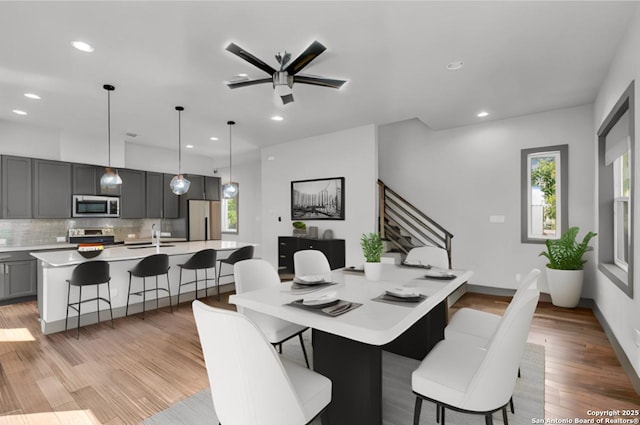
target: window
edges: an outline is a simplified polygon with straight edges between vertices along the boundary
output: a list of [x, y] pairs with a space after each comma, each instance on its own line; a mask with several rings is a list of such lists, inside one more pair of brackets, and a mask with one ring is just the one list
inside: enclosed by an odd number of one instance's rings
[[[234, 198], [226, 199], [228, 198], [222, 198], [222, 226], [222, 233], [233, 233], [238, 234], [238, 229], [239, 195], [239, 190], [235, 193], [238, 193]], [[232, 183], [238, 190], [240, 185], [237, 183]]]
[[598, 269], [612, 282], [631, 298], [633, 298], [633, 264], [634, 240], [633, 236], [634, 218], [632, 203], [634, 194], [634, 119], [634, 82], [631, 82], [602, 124], [598, 132]]
[[523, 243], [543, 243], [547, 239], [557, 239], [567, 227], [567, 167], [568, 145], [561, 145], [539, 148], [521, 150], [522, 196], [521, 238]]

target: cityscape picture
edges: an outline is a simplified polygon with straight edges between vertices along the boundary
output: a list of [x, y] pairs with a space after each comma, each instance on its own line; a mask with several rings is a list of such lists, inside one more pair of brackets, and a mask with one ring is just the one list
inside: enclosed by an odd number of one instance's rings
[[321, 219], [340, 220], [344, 220], [344, 177], [330, 178], [310, 180], [296, 181], [291, 181], [291, 220], [317, 220]]

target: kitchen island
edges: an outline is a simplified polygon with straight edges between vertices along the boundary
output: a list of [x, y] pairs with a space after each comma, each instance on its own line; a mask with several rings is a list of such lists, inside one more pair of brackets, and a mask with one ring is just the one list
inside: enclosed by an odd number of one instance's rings
[[[232, 241], [210, 241], [163, 243], [158, 246], [152, 245], [140, 245], [107, 247], [96, 257], [89, 259], [85, 258], [75, 250], [58, 250], [29, 253], [37, 259], [38, 289], [38, 304], [42, 333], [47, 334], [64, 331], [66, 313], [68, 284], [66, 280], [70, 278], [75, 266], [83, 262], [95, 260], [103, 260], [110, 262], [111, 290], [111, 300], [114, 317], [125, 316], [129, 279], [128, 270], [132, 268], [144, 257], [158, 253], [163, 253], [169, 255], [169, 278], [173, 304], [177, 301], [180, 268], [176, 265], [186, 262], [192, 254], [203, 249], [213, 249], [217, 251], [217, 259], [225, 258], [236, 249], [251, 244]], [[95, 303], [85, 303], [83, 307], [81, 326], [98, 322]], [[135, 314], [142, 311], [142, 297], [131, 296], [129, 314]], [[195, 284], [183, 287], [181, 298], [183, 302], [194, 298]], [[147, 310], [155, 309], [155, 293], [149, 292], [147, 296]], [[100, 303], [101, 320], [109, 319], [108, 305]], [[190, 281], [194, 279], [194, 271], [183, 271], [183, 281]], [[169, 305], [169, 298], [160, 293], [159, 303], [160, 307]], [[68, 327], [73, 328], [77, 322], [71, 311]], [[204, 295], [204, 285], [199, 283], [200, 295]], [[96, 289], [90, 288], [85, 296], [89, 298], [93, 296], [90, 292]], [[160, 275], [160, 286], [164, 286], [165, 277]], [[221, 282], [221, 284], [232, 282], [232, 276]], [[134, 284], [141, 285], [140, 279], [134, 278]], [[207, 283], [212, 288], [215, 293], [214, 281]], [[204, 279], [204, 273], [200, 270], [199, 278]], [[106, 290], [104, 284], [101, 288], [102, 295]], [[209, 277], [213, 278], [213, 271], [209, 271]], [[155, 278], [148, 281], [154, 285]]]

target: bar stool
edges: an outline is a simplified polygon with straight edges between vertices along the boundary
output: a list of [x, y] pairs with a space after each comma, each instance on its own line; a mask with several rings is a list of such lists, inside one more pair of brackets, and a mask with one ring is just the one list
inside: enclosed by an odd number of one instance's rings
[[[213, 249], [204, 249], [193, 254], [185, 264], [177, 264], [180, 269], [180, 281], [178, 291], [177, 307], [179, 307], [179, 303], [182, 286], [194, 283], [196, 287], [195, 298], [198, 299], [198, 270], [204, 269], [205, 275], [204, 283], [205, 285], [205, 297], [208, 297], [208, 290], [207, 281], [212, 280], [216, 281], [216, 251]], [[195, 280], [182, 283], [182, 275], [183, 269], [194, 270], [195, 274]], [[209, 280], [207, 270], [211, 268], [214, 270], [214, 278]]]
[[[77, 334], [76, 338], [79, 339], [79, 333], [81, 313], [81, 304], [92, 301], [96, 301], [96, 308], [98, 316], [98, 324], [100, 321], [100, 315], [99, 302], [103, 301], [107, 303], [110, 311], [112, 328], [114, 328], [113, 317], [110, 296], [110, 267], [108, 262], [99, 260], [94, 261], [88, 261], [80, 264], [73, 270], [71, 278], [67, 280], [68, 285], [67, 308], [65, 322], [65, 332], [68, 328], [69, 308], [75, 310], [78, 314]], [[86, 299], [82, 299], [82, 288], [85, 286], [93, 286], [96, 285], [96, 297]], [[71, 303], [70, 298], [71, 286], [77, 286], [79, 289], [78, 301]], [[107, 298], [100, 297], [100, 284], [107, 284]]]
[[[218, 268], [217, 285], [217, 299], [220, 300], [220, 281], [219, 283], [220, 277], [233, 276], [233, 266], [238, 262], [243, 260], [252, 259], [254, 252], [254, 245], [249, 245], [238, 249], [231, 253], [227, 258], [218, 260], [219, 264]], [[227, 274], [223, 275], [220, 274], [222, 269], [222, 264], [227, 264], [231, 266], [231, 272]]]
[[[129, 270], [129, 285], [126, 310], [126, 316], [128, 313], [130, 295], [143, 296], [143, 319], [145, 318], [146, 306], [146, 292], [156, 291], [156, 310], [158, 307], [158, 291], [166, 291], [169, 295], [169, 302], [172, 314], [173, 312], [171, 298], [170, 285], [168, 272], [169, 268], [169, 260], [167, 254], [156, 254], [145, 257], [137, 263], [135, 267]], [[143, 278], [143, 290], [131, 293], [131, 288], [132, 276]], [[158, 288], [158, 276], [165, 273], [167, 280], [167, 288]], [[146, 277], [155, 277], [155, 288], [146, 289]]]

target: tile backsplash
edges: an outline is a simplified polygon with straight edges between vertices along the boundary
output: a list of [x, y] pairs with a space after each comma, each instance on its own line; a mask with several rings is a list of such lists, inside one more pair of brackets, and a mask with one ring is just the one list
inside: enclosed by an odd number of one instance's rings
[[69, 228], [98, 228], [113, 227], [116, 241], [126, 240], [129, 235], [134, 234], [139, 238], [149, 238], [151, 234], [151, 228], [152, 224], [160, 225], [161, 232], [170, 232], [172, 237], [186, 237], [186, 219], [139, 219], [89, 218], [76, 218], [72, 219], [22, 219], [0, 220], [0, 246], [29, 246], [57, 244], [57, 237], [65, 237], [66, 242]]

